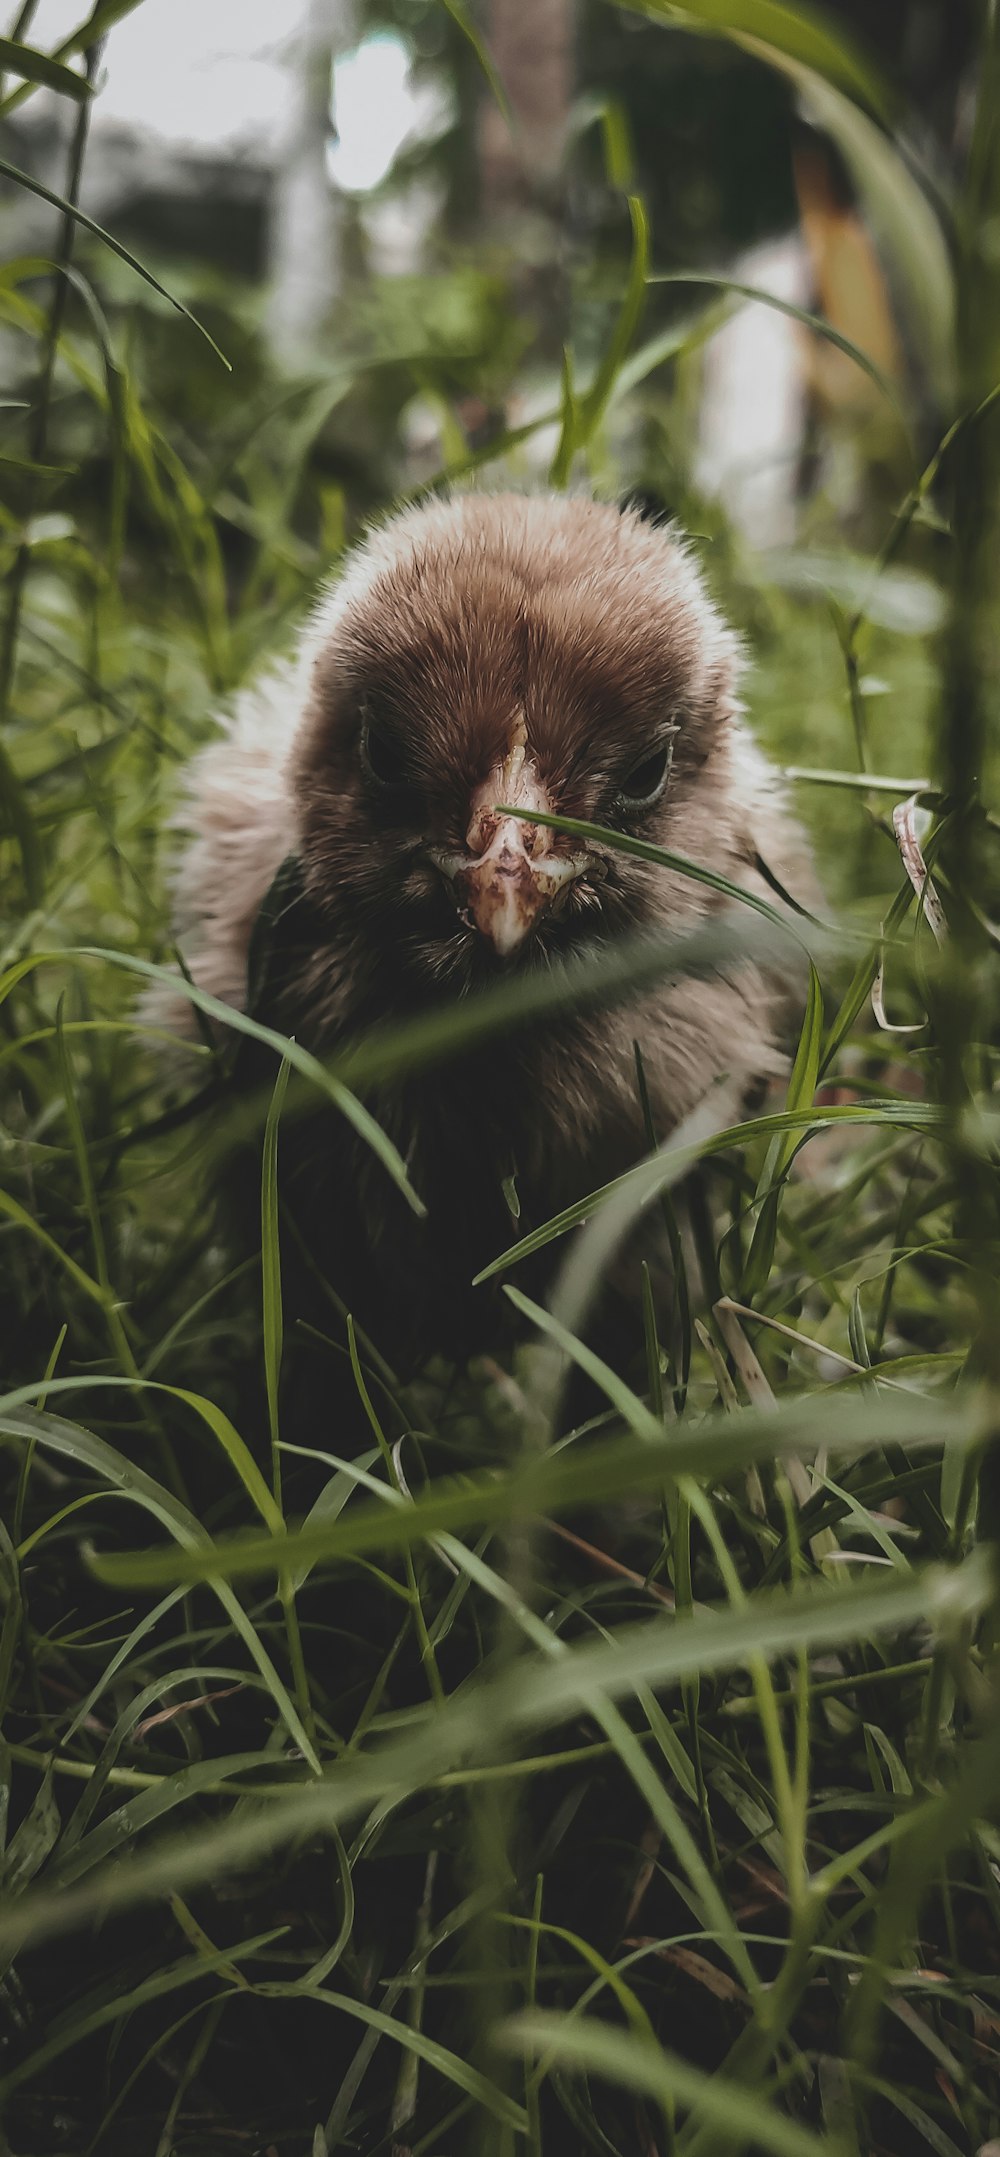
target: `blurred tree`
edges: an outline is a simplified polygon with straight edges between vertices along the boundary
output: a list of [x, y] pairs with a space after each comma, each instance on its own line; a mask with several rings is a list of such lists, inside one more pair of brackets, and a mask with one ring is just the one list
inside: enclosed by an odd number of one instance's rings
[[505, 105], [491, 87], [480, 96], [478, 122], [481, 210], [486, 237], [510, 249], [517, 301], [525, 314], [534, 318], [542, 346], [557, 351], [565, 337], [566, 155], [575, 78], [575, 0], [489, 0], [485, 39]]
[[316, 360], [341, 282], [342, 218], [339, 200], [330, 180], [327, 157], [333, 131], [332, 70], [337, 53], [348, 49], [357, 33], [353, 0], [307, 0], [288, 54], [290, 89], [285, 133], [274, 171], [269, 214], [269, 255], [270, 289], [267, 319], [271, 349], [280, 365], [295, 368]]
[[490, 0], [487, 21], [487, 42], [508, 106], [504, 114], [495, 95], [482, 99], [479, 134], [484, 213], [491, 222], [503, 222], [510, 214], [540, 201], [557, 202], [562, 194], [565, 152], [574, 79], [575, 0]]

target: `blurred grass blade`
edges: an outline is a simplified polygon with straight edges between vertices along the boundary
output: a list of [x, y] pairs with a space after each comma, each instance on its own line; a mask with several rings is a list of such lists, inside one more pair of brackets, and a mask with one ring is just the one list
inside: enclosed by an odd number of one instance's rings
[[105, 1291], [101, 1283], [93, 1278], [59, 1245], [38, 1220], [9, 1193], [0, 1189], [0, 1213], [35, 1240], [49, 1255], [60, 1268], [65, 1270], [85, 1296], [103, 1305], [105, 1301]]
[[137, 2013], [145, 2006], [188, 1984], [200, 1982], [210, 1970], [224, 1968], [227, 1962], [254, 1957], [286, 1933], [286, 1926], [280, 1926], [226, 1949], [209, 1954], [190, 1954], [116, 1997], [107, 1999], [88, 2011], [87, 2001], [78, 2002], [76, 2010], [39, 2048], [7, 2072], [0, 2081], [0, 2093], [11, 2092], [73, 2046], [104, 2026]]
[[[824, 1022], [824, 1002], [822, 985], [815, 966], [810, 962], [807, 1002], [786, 1096], [786, 1107], [789, 1113], [812, 1108], [818, 1081]], [[775, 1141], [775, 1151], [771, 1169], [772, 1178], [781, 1175], [789, 1164], [795, 1149], [793, 1140], [789, 1137]]]
[[291, 1067], [286, 1055], [280, 1066], [266, 1120], [262, 1153], [261, 1190], [262, 1320], [266, 1392], [272, 1453], [274, 1495], [280, 1506], [281, 1485], [278, 1400], [283, 1347], [283, 1314], [279, 1222], [278, 1163], [278, 1137], [281, 1113]]
[[17, 844], [20, 855], [25, 894], [29, 908], [33, 910], [41, 907], [45, 886], [45, 863], [41, 844], [26, 791], [5, 744], [0, 741], [0, 810]]
[[[205, 1790], [224, 1795], [230, 1782], [234, 1799], [246, 1789], [242, 1779], [253, 1772], [270, 1773], [271, 1761], [266, 1749], [258, 1749], [194, 1761], [156, 1779], [154, 1784], [115, 1806], [78, 1838], [67, 1836], [61, 1845], [51, 1870], [51, 1885], [65, 1891], [106, 1862], [153, 1824], [186, 1805]], [[258, 1796], [267, 1786], [258, 1781], [255, 1787]], [[276, 1779], [272, 1787], [279, 1792], [283, 1785]], [[100, 1794], [100, 1778], [95, 1774], [98, 1798]]]
[[519, 2134], [526, 2128], [526, 2115], [523, 2109], [480, 2070], [419, 2029], [349, 1995], [325, 1992], [321, 1987], [309, 1996], [316, 2001], [329, 2006], [338, 2013], [360, 2021], [370, 2029], [391, 2038], [402, 2048], [441, 2074], [444, 2079], [473, 2096], [484, 2109], [508, 2128]]
[[[211, 1547], [207, 1531], [175, 1497], [103, 1439], [79, 1425], [44, 1411], [14, 1405], [29, 1390], [64, 1391], [66, 1381], [48, 1380], [42, 1388], [24, 1389], [0, 1403], [0, 1435], [41, 1446], [89, 1468], [113, 1489], [130, 1498], [152, 1514], [188, 1553]], [[292, 1738], [314, 1771], [319, 1772], [319, 1759], [296, 1708], [253, 1623], [225, 1580], [215, 1583], [218, 1597], [266, 1682]], [[281, 1520], [265, 1481], [224, 1414], [199, 1396], [187, 1395], [232, 1454], [235, 1439], [235, 1457], [247, 1486], [255, 1493], [265, 1518]], [[129, 1380], [97, 1379], [96, 1384], [130, 1386]]]
[[807, 80], [833, 82], [842, 93], [889, 121], [897, 101], [875, 66], [829, 13], [799, 0], [793, 7], [784, 0], [675, 0], [623, 0], [628, 9], [662, 22], [665, 27], [699, 29], [750, 44], [772, 63], [794, 62]]
[[[118, 1390], [150, 1392], [186, 1403], [204, 1422], [230, 1460], [261, 1518], [276, 1532], [283, 1528], [284, 1520], [247, 1445], [224, 1412], [202, 1394], [158, 1381], [111, 1374], [98, 1374], [92, 1377], [48, 1378], [43, 1386], [46, 1398], [67, 1392]], [[98, 1435], [58, 1418], [51, 1418], [52, 1427], [47, 1433], [47, 1442], [77, 1458], [118, 1487], [129, 1491], [183, 1537], [193, 1531], [200, 1540], [205, 1531], [182, 1503]], [[29, 1385], [0, 1395], [0, 1417], [13, 1415], [41, 1389]]]
[[552, 1315], [513, 1286], [506, 1285], [505, 1294], [514, 1307], [551, 1340], [571, 1360], [598, 1385], [635, 1435], [656, 1442], [662, 1437], [662, 1423], [611, 1368]]
[[774, 2157], [835, 2157], [831, 2143], [779, 2114], [756, 2089], [738, 2086], [719, 2075], [712, 2076], [695, 2069], [679, 2056], [632, 2031], [590, 2017], [534, 2011], [512, 2018], [497, 2034], [498, 2041], [512, 2049], [525, 2050], [586, 2074], [597, 2074], [658, 2101], [671, 2121], [677, 2104], [685, 2110], [692, 2124], [700, 2121], [725, 2133], [731, 2147], [748, 2147]]
[[560, 431], [549, 474], [552, 487], [564, 487], [569, 477], [573, 457], [581, 429], [581, 412], [574, 379], [572, 353], [567, 345], [562, 352], [560, 379]]
[[[67, 96], [77, 102], [85, 102], [92, 94], [91, 86], [84, 77], [61, 63], [58, 59], [9, 37], [0, 37], [0, 73], [11, 73], [30, 83], [44, 86], [57, 94]], [[0, 115], [5, 107], [0, 103]]]
[[[801, 1143], [792, 1132], [776, 1135], [770, 1143], [753, 1202], [758, 1209], [742, 1277], [742, 1293], [750, 1302], [769, 1280], [773, 1263], [780, 1202], [780, 1187]], [[823, 1035], [824, 1012], [822, 987], [814, 964], [810, 961], [808, 994], [798, 1044], [786, 1095], [786, 1110], [791, 1113], [811, 1108], [817, 1086]]]
[[[113, 26], [143, 4], [143, 0], [96, 0], [87, 19], [56, 45], [51, 55], [45, 56], [56, 66], [69, 59], [86, 52], [100, 41]], [[33, 81], [25, 81], [19, 88], [7, 94], [0, 102], [0, 119], [16, 108], [31, 94], [34, 85]], [[23, 6], [20, 20], [24, 18], [25, 10]]]
[[894, 1576], [871, 1587], [817, 1588], [757, 1598], [750, 1606], [696, 1614], [681, 1624], [667, 1625], [663, 1619], [620, 1628], [615, 1639], [578, 1646], [557, 1661], [518, 1658], [512, 1669], [463, 1690], [442, 1708], [428, 1711], [420, 1728], [369, 1756], [337, 1763], [324, 1779], [215, 1826], [202, 1827], [198, 1838], [179, 1837], [88, 1888], [28, 1894], [0, 1916], [0, 1946], [69, 1928], [104, 1910], [208, 1878], [331, 1821], [338, 1824], [386, 1795], [393, 1801], [440, 1775], [454, 1758], [466, 1764], [480, 1751], [494, 1758], [498, 1737], [552, 1726], [599, 1691], [631, 1695], [637, 1683], [676, 1684], [691, 1670], [706, 1673], [744, 1666], [749, 1659], [837, 1647], [883, 1632], [926, 1623], [949, 1630], [977, 1620], [994, 1595], [989, 1555], [979, 1551], [958, 1568], [930, 1567], [910, 1580]]
[[[670, 1140], [653, 1156], [569, 1207], [504, 1251], [476, 1276], [476, 1286], [504, 1272], [589, 1219], [596, 1210], [627, 1191], [632, 1194], [636, 1214], [664, 1190], [678, 1183], [698, 1161], [754, 1139], [783, 1133], [807, 1136], [841, 1124], [871, 1125], [890, 1124], [902, 1129], [925, 1130], [943, 1129], [946, 1119], [938, 1104], [913, 1101], [834, 1105], [762, 1116], [719, 1130], [688, 1147], [675, 1147]], [[874, 967], [860, 1002], [866, 999]]]
[[549, 475], [553, 486], [566, 486], [576, 454], [586, 450], [595, 435], [612, 396], [620, 372], [630, 348], [645, 305], [649, 240], [648, 225], [642, 199], [634, 194], [627, 197], [632, 229], [632, 242], [629, 271], [623, 301], [611, 336], [590, 387], [581, 396], [575, 391], [570, 353], [564, 355], [560, 436]]
[[[296, 1071], [326, 1094], [380, 1159], [415, 1213], [422, 1217], [425, 1207], [410, 1183], [403, 1157], [375, 1120], [349, 1090], [322, 1062], [289, 1038], [197, 987], [194, 983], [138, 956], [94, 947], [80, 947], [74, 956], [94, 958], [130, 971], [146, 979], [168, 986], [176, 994], [185, 997], [207, 1016], [236, 1031], [269, 1046]], [[28, 964], [43, 963], [40, 954]]]
[[82, 945], [65, 952], [37, 953], [11, 967], [0, 983], [0, 1003], [33, 968], [91, 958], [164, 986], [224, 1026], [265, 1044], [331, 1099], [380, 1158], [416, 1213], [423, 1214], [424, 1206], [410, 1184], [402, 1156], [353, 1092], [424, 1068], [543, 1014], [552, 1016], [602, 1001], [615, 1001], [661, 977], [709, 972], [744, 957], [787, 966], [787, 938], [801, 942], [795, 927], [777, 909], [658, 848], [652, 856], [747, 903], [767, 926], [760, 928], [735, 919], [710, 920], [688, 933], [673, 937], [637, 932], [612, 946], [593, 946], [571, 959], [398, 1023], [373, 1026], [360, 1041], [350, 1043], [326, 1064], [288, 1038], [163, 967], [130, 953]]
[[494, 64], [485, 39], [470, 16], [463, 0], [444, 0], [445, 9], [470, 46], [497, 106], [512, 133], [516, 132], [516, 125], [502, 80]]
[[809, 116], [831, 137], [844, 158], [883, 258], [898, 283], [916, 347], [929, 371], [940, 406], [947, 412], [955, 387], [956, 285], [953, 259], [940, 216], [901, 152], [841, 88], [787, 61], [785, 69], [801, 92]]
[[632, 230], [632, 242], [629, 273], [621, 309], [610, 340], [595, 378], [582, 400], [582, 431], [579, 437], [579, 446], [584, 446], [593, 436], [608, 404], [615, 382], [628, 354], [645, 306], [648, 273], [649, 229], [642, 198], [633, 194], [627, 198]]
[[696, 270], [650, 272], [647, 281], [650, 285], [692, 284], [708, 286], [743, 300], [759, 303], [788, 317], [832, 345], [852, 361], [871, 380], [905, 427], [906, 422], [895, 387], [866, 352], [823, 317], [765, 290], [714, 273]]
[[785, 765], [782, 772], [783, 777], [789, 781], [844, 788], [854, 791], [906, 796], [928, 792], [930, 783], [927, 779], [912, 778], [895, 779], [886, 775], [829, 769], [819, 769]]
[[[352, 1507], [340, 1517], [276, 1535], [235, 1537], [181, 1549], [91, 1554], [92, 1570], [110, 1586], [152, 1589], [187, 1581], [268, 1576], [281, 1569], [396, 1549], [449, 1532], [623, 1498], [627, 1491], [655, 1490], [685, 1475], [709, 1478], [744, 1473], [753, 1462], [790, 1453], [856, 1455], [883, 1444], [970, 1446], [983, 1434], [985, 1409], [975, 1395], [920, 1400], [907, 1394], [852, 1402], [849, 1416], [839, 1394], [784, 1401], [767, 1414], [752, 1408], [739, 1415], [705, 1418], [690, 1433], [687, 1426], [601, 1441], [533, 1457], [502, 1479], [493, 1474], [439, 1478], [427, 1493], [399, 1507], [380, 1502]], [[36, 1420], [23, 1413], [16, 1431], [34, 1429]], [[11, 1423], [10, 1414], [2, 1414], [0, 1430]]]
[[204, 326], [182, 301], [178, 299], [118, 240], [81, 209], [48, 188], [42, 182], [0, 157], [0, 176], [27, 190], [102, 241], [145, 282], [191, 323], [208, 344], [225, 367], [231, 371], [231, 364]]

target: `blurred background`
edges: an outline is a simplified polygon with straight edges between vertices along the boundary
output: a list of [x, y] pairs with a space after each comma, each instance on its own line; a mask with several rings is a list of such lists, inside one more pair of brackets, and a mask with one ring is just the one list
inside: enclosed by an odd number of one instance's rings
[[[174, 674], [187, 642], [185, 703], [205, 716], [286, 633], [311, 589], [370, 515], [445, 474], [544, 482], [551, 468], [678, 517], [697, 538], [717, 590], [748, 636], [757, 662], [750, 703], [769, 744], [787, 765], [856, 768], [864, 731], [873, 768], [920, 777], [933, 676], [927, 643], [939, 624], [935, 511], [922, 503], [905, 558], [881, 578], [861, 647], [844, 644], [892, 513], [952, 416], [948, 199], [966, 147], [977, 12], [972, 0], [835, 0], [825, 14], [839, 41], [890, 84], [903, 162], [865, 111], [808, 68], [710, 33], [711, 7], [691, 15], [656, 0], [278, 0], [104, 0], [87, 31], [75, 0], [27, 0], [6, 28], [78, 69], [89, 36], [97, 94], [86, 114], [44, 86], [6, 84], [0, 153], [33, 182], [62, 196], [86, 130], [79, 203], [198, 317], [231, 364], [123, 260], [79, 228], [40, 454], [32, 417], [48, 288], [45, 265], [60, 248], [60, 212], [21, 184], [4, 183], [0, 353], [9, 548], [30, 546], [36, 629], [93, 677], [93, 583], [125, 596], [133, 677], [167, 641]], [[804, 815], [842, 847], [833, 871], [855, 889], [879, 878], [855, 805], [800, 781]], [[599, 425], [572, 469], [557, 462], [569, 352], [576, 395], [613, 355]], [[633, 195], [648, 221], [648, 283], [628, 321]], [[795, 310], [817, 313], [870, 364], [804, 326]], [[107, 658], [126, 630], [120, 613], [102, 627]], [[781, 308], [744, 299], [732, 282], [775, 297]]]

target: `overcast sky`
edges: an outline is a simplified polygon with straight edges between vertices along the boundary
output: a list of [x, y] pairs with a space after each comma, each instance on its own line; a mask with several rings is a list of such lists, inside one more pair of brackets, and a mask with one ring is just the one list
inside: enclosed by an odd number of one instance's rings
[[[266, 153], [279, 140], [286, 113], [287, 80], [284, 62], [302, 13], [302, 0], [147, 0], [110, 32], [105, 51], [105, 79], [93, 120], [126, 122], [174, 141], [233, 151], [244, 145]], [[377, 183], [408, 134], [423, 130], [427, 99], [409, 89], [406, 48], [397, 37], [372, 37], [337, 67], [337, 122], [340, 141], [331, 154], [331, 172], [340, 186], [361, 190]], [[31, 24], [31, 43], [51, 50], [87, 17], [84, 0], [41, 0]]]

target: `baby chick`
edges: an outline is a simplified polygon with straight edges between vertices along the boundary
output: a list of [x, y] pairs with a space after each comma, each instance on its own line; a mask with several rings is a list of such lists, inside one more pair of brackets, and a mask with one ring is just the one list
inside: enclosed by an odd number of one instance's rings
[[[319, 1054], [490, 982], [641, 929], [676, 937], [726, 908], [726, 897], [681, 873], [522, 819], [510, 810], [553, 812], [653, 840], [750, 892], [769, 896], [761, 860], [784, 890], [812, 893], [808, 851], [736, 703], [740, 648], [709, 597], [690, 550], [673, 531], [591, 498], [466, 494], [404, 510], [370, 535], [317, 605], [295, 660], [242, 700], [228, 729], [193, 765], [187, 821], [193, 833], [178, 874], [181, 926], [193, 980], [230, 1004], [246, 1008], [250, 944], [262, 904], [282, 864], [291, 864], [298, 896], [286, 913], [265, 1016]], [[368, 1148], [333, 1110], [282, 1136], [287, 1197], [326, 1277], [371, 1329], [417, 1359], [441, 1346], [455, 1352], [490, 1334], [489, 1302], [471, 1277], [518, 1234], [622, 1171], [646, 1149], [633, 1050], [639, 1044], [657, 1135], [662, 1139], [711, 1092], [720, 1126], [779, 1068], [789, 985], [776, 975], [772, 965], [741, 960], [723, 973], [667, 978], [619, 1006], [513, 1028], [487, 1045], [377, 1091], [368, 1104], [403, 1153], [428, 1217], [417, 1221]], [[503, 1190], [514, 1177], [521, 1211], [515, 1232]]]

